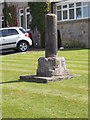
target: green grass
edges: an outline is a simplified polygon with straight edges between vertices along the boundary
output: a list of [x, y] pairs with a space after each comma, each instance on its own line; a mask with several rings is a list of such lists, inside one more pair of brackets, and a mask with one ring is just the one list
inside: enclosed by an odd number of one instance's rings
[[1, 87], [2, 85], [2, 117], [5, 118], [87, 118], [88, 116], [88, 50], [87, 49], [83, 50], [74, 50], [62, 51], [58, 51], [58, 56], [61, 57], [65, 57], [66, 63], [66, 65], [70, 72], [70, 74], [78, 74], [82, 76], [78, 77], [67, 80], [49, 83], [47, 84], [34, 83], [28, 82], [20, 82], [19, 80], [19, 76], [21, 75], [30, 74], [34, 74], [36, 73], [37, 65], [37, 61], [39, 57], [44, 56], [44, 51], [34, 52], [29, 52], [22, 54], [14, 54], [2, 56], [0, 56], [1, 60], [2, 58], [2, 63], [0, 63], [2, 66], [2, 84], [0, 84]]

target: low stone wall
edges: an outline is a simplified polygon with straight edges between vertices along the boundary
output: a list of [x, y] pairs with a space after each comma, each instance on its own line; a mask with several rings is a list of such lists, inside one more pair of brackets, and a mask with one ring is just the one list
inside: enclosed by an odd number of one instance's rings
[[90, 19], [85, 19], [81, 20], [75, 20], [62, 22], [58, 22], [57, 24], [57, 28], [60, 32], [61, 38], [62, 46], [67, 47], [76, 47], [74, 46], [79, 47], [84, 47], [88, 48], [88, 40], [89, 36], [88, 35], [90, 35], [90, 34], [88, 34], [88, 26], [90, 22]]

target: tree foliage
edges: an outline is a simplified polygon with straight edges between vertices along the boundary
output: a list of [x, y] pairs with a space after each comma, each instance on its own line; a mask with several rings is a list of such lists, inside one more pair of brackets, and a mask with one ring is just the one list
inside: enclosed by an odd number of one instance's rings
[[41, 37], [41, 46], [44, 47], [45, 47], [45, 16], [50, 10], [50, 3], [48, 2], [30, 2], [28, 3], [30, 7], [30, 12], [32, 16], [32, 19], [31, 26], [30, 26], [33, 31], [36, 26], [39, 31], [40, 31]]

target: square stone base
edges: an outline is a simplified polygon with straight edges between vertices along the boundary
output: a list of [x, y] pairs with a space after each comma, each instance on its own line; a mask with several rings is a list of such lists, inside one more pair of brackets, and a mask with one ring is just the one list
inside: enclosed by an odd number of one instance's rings
[[20, 76], [20, 81], [32, 82], [43, 83], [53, 82], [63, 80], [68, 79], [79, 76], [77, 75], [73, 75], [59, 76], [45, 77], [40, 77], [36, 75], [27, 75], [23, 76]]

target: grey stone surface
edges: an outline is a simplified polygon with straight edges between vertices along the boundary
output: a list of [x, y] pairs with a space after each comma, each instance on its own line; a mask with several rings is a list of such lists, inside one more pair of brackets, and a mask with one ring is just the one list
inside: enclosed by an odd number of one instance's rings
[[81, 76], [79, 75], [74, 75], [76, 74], [72, 75], [60, 76], [44, 77], [40, 77], [36, 75], [30, 75], [20, 76], [20, 81], [32, 82], [41, 83], [55, 82], [56, 81], [67, 80], [74, 77]]
[[[67, 22], [63, 21], [62, 23], [60, 22], [57, 23], [57, 29], [60, 30], [61, 39], [62, 45], [63, 46], [65, 47], [67, 42], [69, 43], [73, 41], [73, 42], [77, 42], [78, 40], [78, 44], [81, 43], [79, 46], [81, 47], [81, 45], [86, 45], [84, 46], [88, 48], [89, 47], [90, 47], [89, 45], [88, 47], [88, 43], [90, 34], [88, 34], [88, 26], [90, 23], [90, 19], [82, 19], [82, 20], [66, 21]], [[71, 46], [69, 47], [72, 47], [72, 43]]]
[[45, 57], [56, 57], [57, 55], [57, 18], [55, 14], [47, 14], [45, 17]]
[[64, 76], [69, 74], [69, 70], [66, 69], [65, 60], [63, 56], [62, 58], [56, 57], [50, 57], [46, 58], [43, 57], [39, 58], [38, 62], [37, 75], [38, 76], [48, 77], [57, 76], [62, 76], [60, 75]]

